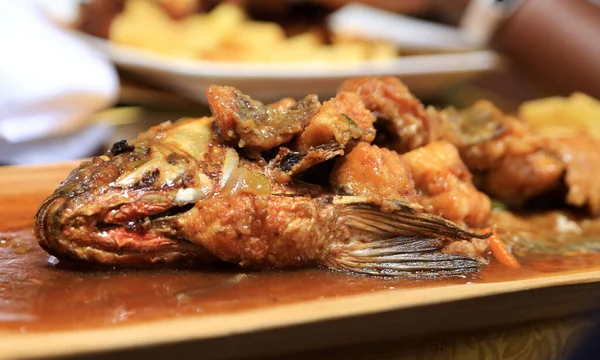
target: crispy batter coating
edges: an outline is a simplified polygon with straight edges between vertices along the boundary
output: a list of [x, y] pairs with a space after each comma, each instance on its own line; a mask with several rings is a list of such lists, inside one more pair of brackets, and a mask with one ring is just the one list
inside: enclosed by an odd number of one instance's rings
[[347, 155], [337, 160], [330, 176], [330, 185], [339, 192], [347, 194], [366, 196], [375, 200], [385, 198], [397, 198], [422, 204], [429, 213], [441, 216], [455, 222], [464, 222], [471, 227], [484, 227], [490, 217], [491, 203], [488, 197], [476, 189], [471, 181], [471, 174], [460, 158], [457, 149], [448, 142], [434, 142], [426, 146], [401, 155], [389, 150], [365, 143], [360, 143]]
[[564, 168], [564, 164], [552, 155], [543, 150], [539, 150], [529, 154], [519, 155], [508, 155], [501, 160], [492, 168], [485, 172], [482, 181], [482, 188], [491, 195], [509, 204], [519, 205], [537, 195], [545, 193], [557, 187], [561, 181]]
[[565, 163], [565, 181], [568, 188], [568, 193], [565, 201], [569, 204], [580, 207], [587, 207], [590, 213], [595, 216], [600, 216], [600, 178], [597, 173], [597, 169], [600, 169], [600, 142], [589, 137], [583, 136], [575, 138], [564, 138], [554, 139], [548, 142], [548, 147]]
[[465, 163], [470, 169], [482, 173], [481, 187], [486, 193], [509, 204], [519, 205], [536, 195], [548, 192], [559, 185], [564, 169], [563, 161], [547, 149], [545, 139], [531, 132], [526, 124], [515, 118], [505, 115], [488, 101], [482, 101], [459, 113], [451, 109], [441, 113], [444, 130], [442, 137], [456, 145]]
[[201, 245], [222, 260], [258, 268], [296, 266], [315, 264], [321, 259], [327, 256], [328, 249], [341, 239], [348, 238], [347, 229], [337, 222], [342, 219], [334, 213], [334, 208], [304, 197], [290, 196], [259, 196], [249, 193], [238, 193], [221, 195], [196, 204], [195, 208], [180, 218], [178, 222], [188, 240]]
[[420, 202], [415, 187], [410, 170], [401, 155], [393, 151], [363, 142], [361, 142], [347, 155], [337, 159], [330, 176], [330, 183], [334, 191], [344, 194], [360, 195], [375, 198], [396, 198], [414, 202]]
[[372, 142], [375, 136], [375, 130], [373, 126], [375, 118], [370, 111], [366, 109], [359, 96], [353, 93], [345, 92], [340, 92], [332, 99], [324, 102], [317, 114], [313, 117], [308, 125], [304, 130], [297, 138], [295, 144], [295, 150], [305, 151], [311, 147], [315, 147], [319, 145], [335, 142], [348, 149], [352, 147], [358, 141]]
[[403, 153], [427, 144], [431, 137], [430, 131], [434, 124], [430, 124], [432, 120], [428, 115], [420, 101], [410, 93], [407, 87], [397, 77], [364, 77], [347, 80], [338, 88], [338, 92], [353, 92], [358, 94], [364, 103], [367, 109], [377, 114], [378, 120], [382, 121], [386, 129], [391, 133], [393, 140], [392, 146], [396, 151]]
[[[444, 125], [453, 125], [454, 129], [446, 127], [445, 136], [458, 146], [465, 162], [470, 168], [482, 173], [482, 188], [491, 195], [510, 204], [519, 205], [535, 196], [559, 190], [564, 183], [569, 191], [564, 202], [579, 207], [587, 207], [590, 213], [595, 216], [600, 215], [600, 182], [591, 170], [600, 166], [600, 144], [594, 139], [587, 137], [549, 139], [535, 134], [523, 121], [503, 114], [489, 102], [480, 102], [463, 112], [461, 117], [446, 116]], [[456, 131], [456, 118], [461, 118], [461, 128], [465, 129], [470, 128], [472, 133], [489, 134], [473, 141], [465, 141], [465, 135], [460, 138], [456, 135], [467, 131]], [[489, 131], [477, 131], [483, 127], [477, 124], [483, 124]], [[493, 127], [498, 130], [490, 131]]]
[[316, 95], [308, 95], [296, 104], [288, 98], [279, 101], [271, 105], [266, 105], [249, 97], [233, 87], [211, 85], [207, 91], [208, 102], [215, 119], [218, 132], [224, 141], [231, 143], [236, 143], [240, 147], [245, 147], [258, 151], [265, 151], [276, 147], [289, 141], [303, 130], [317, 113], [321, 106]]
[[471, 181], [472, 176], [468, 169], [462, 161], [457, 150], [452, 144], [442, 141], [438, 141], [404, 154], [403, 157], [411, 172], [416, 186], [422, 198], [421, 203], [429, 213], [440, 215], [449, 220], [457, 222], [464, 222], [468, 225], [474, 227], [481, 227], [485, 226], [489, 218], [491, 210], [491, 203], [488, 197], [476, 189]]

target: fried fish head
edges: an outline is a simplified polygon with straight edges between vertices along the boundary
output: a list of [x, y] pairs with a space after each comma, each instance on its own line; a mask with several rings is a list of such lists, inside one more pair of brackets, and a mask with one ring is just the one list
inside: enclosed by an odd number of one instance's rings
[[75, 169], [53, 194], [39, 208], [35, 221], [35, 232], [40, 244], [45, 250], [59, 258], [111, 265], [120, 264], [172, 263], [191, 260], [209, 261], [211, 257], [202, 247], [191, 244], [180, 237], [174, 220], [192, 207], [196, 201], [210, 196], [222, 186], [227, 175], [237, 166], [238, 156], [235, 150], [212, 142], [212, 118], [201, 118], [162, 124], [152, 128], [131, 142], [122, 141], [114, 144], [111, 150], [104, 155], [85, 162]]

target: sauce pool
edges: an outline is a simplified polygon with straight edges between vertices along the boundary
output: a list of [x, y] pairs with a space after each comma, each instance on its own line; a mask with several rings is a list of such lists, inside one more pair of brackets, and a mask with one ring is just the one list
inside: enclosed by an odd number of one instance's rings
[[192, 315], [223, 313], [282, 304], [379, 291], [420, 287], [446, 286], [457, 284], [506, 281], [541, 276], [559, 272], [586, 269], [600, 263], [600, 256], [577, 256], [549, 258], [524, 263], [520, 269], [509, 269], [494, 262], [476, 276], [430, 281], [413, 281], [355, 276], [318, 268], [308, 269], [254, 272], [234, 267], [198, 269], [124, 270], [84, 270], [66, 267], [44, 252], [38, 245], [29, 228], [23, 230], [0, 233], [0, 332], [40, 332], [114, 326], [161, 319], [183, 317]]

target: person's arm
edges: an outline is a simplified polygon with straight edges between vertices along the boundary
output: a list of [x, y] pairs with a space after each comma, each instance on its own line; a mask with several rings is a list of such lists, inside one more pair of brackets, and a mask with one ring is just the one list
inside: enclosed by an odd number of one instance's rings
[[[368, 5], [395, 12], [406, 14], [417, 14], [423, 12], [431, 6], [431, 0], [362, 0], [358, 2]], [[330, 9], [337, 9], [349, 3], [356, 2], [356, 0], [311, 0], [314, 2], [323, 5]]]
[[525, 0], [498, 30], [493, 40], [493, 46], [501, 52], [507, 55], [517, 68], [553, 93], [558, 94], [568, 94], [574, 91], [581, 91], [600, 99], [600, 6], [588, 0]]

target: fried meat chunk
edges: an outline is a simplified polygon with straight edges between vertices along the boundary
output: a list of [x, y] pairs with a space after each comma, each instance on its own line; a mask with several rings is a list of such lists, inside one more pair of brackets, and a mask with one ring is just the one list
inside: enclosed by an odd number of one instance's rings
[[480, 101], [469, 108], [459, 112], [452, 109], [446, 109], [440, 113], [440, 122], [442, 126], [441, 137], [453, 143], [459, 150], [463, 160], [470, 170], [481, 174], [481, 188], [493, 197], [512, 205], [520, 205], [536, 195], [545, 193], [557, 187], [561, 180], [564, 169], [564, 162], [547, 148], [545, 139], [533, 133], [522, 121], [504, 114], [488, 101]]
[[600, 166], [600, 142], [586, 136], [563, 138], [547, 138], [535, 133], [527, 124], [517, 118], [505, 115], [489, 101], [481, 101], [464, 110], [446, 109], [438, 112], [439, 136], [455, 145], [459, 150], [462, 158], [470, 170], [477, 173], [480, 177], [479, 183], [483, 191], [509, 205], [518, 206], [525, 204], [531, 199], [539, 195], [548, 195], [555, 194], [555, 198], [562, 194], [562, 190], [566, 185], [567, 193], [564, 203], [578, 207], [586, 207], [593, 216], [600, 216], [600, 181], [592, 170]]
[[367, 109], [377, 114], [378, 121], [382, 123], [393, 139], [391, 145], [394, 150], [403, 153], [415, 149], [430, 142], [434, 126], [432, 122], [436, 118], [431, 118], [421, 102], [409, 92], [408, 88], [396, 77], [364, 77], [347, 80], [337, 90], [341, 92], [352, 92], [358, 94], [364, 103]]
[[414, 183], [409, 169], [402, 156], [393, 151], [363, 142], [361, 142], [348, 154], [337, 159], [330, 176], [330, 184], [335, 191], [339, 193], [372, 197], [379, 199], [384, 198], [395, 198], [419, 203], [419, 198], [416, 192]]
[[471, 174], [461, 160], [455, 147], [448, 142], [436, 142], [402, 155], [390, 150], [365, 143], [359, 143], [348, 155], [338, 158], [330, 177], [330, 184], [335, 191], [345, 194], [366, 196], [373, 199], [395, 198], [421, 204], [427, 212], [438, 215], [455, 222], [464, 223], [472, 227], [482, 227], [486, 225], [491, 211], [491, 203], [488, 197], [476, 189], [471, 181]]
[[468, 169], [462, 161], [456, 148], [450, 143], [443, 141], [438, 141], [404, 154], [403, 158], [411, 171], [416, 187], [422, 198], [421, 203], [429, 213], [440, 215], [449, 220], [457, 222], [463, 222], [472, 227], [482, 227], [486, 225], [491, 213], [491, 201], [486, 195], [477, 190], [471, 181], [472, 176]]
[[564, 180], [568, 188], [566, 203], [578, 207], [587, 207], [590, 213], [595, 216], [600, 216], [600, 178], [595, 170], [600, 169], [600, 142], [587, 136], [581, 136], [576, 138], [565, 138], [553, 139], [548, 142], [548, 148], [560, 158], [565, 165], [565, 173]]
[[312, 147], [335, 142], [346, 148], [348, 150], [359, 141], [371, 142], [375, 136], [375, 130], [373, 126], [375, 118], [370, 111], [366, 109], [359, 96], [353, 93], [345, 92], [340, 92], [333, 98], [325, 102], [311, 120], [309, 124], [297, 138], [295, 142], [295, 150], [300, 151], [305, 151]]
[[208, 102], [215, 119], [215, 123], [222, 139], [227, 142], [236, 144], [240, 147], [244, 147], [257, 151], [263, 151], [271, 149], [288, 142], [296, 135], [301, 133], [319, 111], [321, 105], [316, 95], [309, 95], [296, 103], [291, 99], [287, 98], [271, 105], [266, 105], [249, 97], [233, 87], [211, 85], [207, 91]]
[[[228, 194], [221, 194], [200, 202], [187, 214], [177, 221], [184, 231], [185, 237], [200, 245], [222, 260], [256, 268], [282, 267], [314, 265], [318, 254], [326, 244], [327, 231], [335, 233], [337, 230], [319, 218], [319, 213], [312, 202], [303, 197], [269, 196], [256, 196], [245, 193], [240, 193], [233, 197]], [[313, 219], [309, 222], [303, 221], [303, 219]]]
[[501, 200], [510, 205], [522, 205], [530, 199], [538, 195], [546, 193], [555, 189], [560, 183], [564, 169], [564, 164], [558, 159], [544, 150], [539, 150], [528, 154], [518, 155], [507, 155], [492, 168], [485, 172], [482, 178], [482, 188], [488, 193], [494, 197]]

